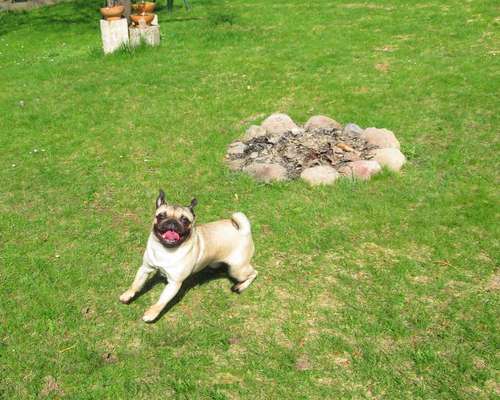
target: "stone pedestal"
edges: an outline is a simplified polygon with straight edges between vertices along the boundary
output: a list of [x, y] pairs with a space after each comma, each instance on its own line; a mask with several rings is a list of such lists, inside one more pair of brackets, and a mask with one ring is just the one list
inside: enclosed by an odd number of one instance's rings
[[152, 46], [157, 46], [160, 42], [160, 25], [149, 25], [151, 26], [143, 25], [139, 25], [137, 26], [132, 26], [129, 28], [130, 38], [130, 45], [133, 47], [139, 46], [142, 43]]
[[101, 20], [100, 23], [101, 33], [103, 45], [103, 49], [105, 54], [109, 54], [117, 50], [122, 46], [125, 46], [129, 44], [129, 37], [127, 19], [123, 18], [118, 20], [112, 21]]

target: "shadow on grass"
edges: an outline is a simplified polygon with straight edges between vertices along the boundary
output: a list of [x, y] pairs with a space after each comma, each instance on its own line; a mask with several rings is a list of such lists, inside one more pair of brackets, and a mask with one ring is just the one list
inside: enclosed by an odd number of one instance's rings
[[[196, 17], [189, 16], [185, 17], [177, 17], [173, 18], [171, 17], [167, 19], [162, 19], [160, 23], [161, 24], [165, 24], [179, 22], [185, 22], [201, 20], [205, 20], [208, 18], [204, 17]], [[170, 17], [169, 16], [169, 14], [162, 14], [162, 16]]]
[[[101, 17], [99, 10], [103, 3], [101, 0], [77, 0], [70, 2], [65, 2], [24, 11], [5, 11], [0, 14], [0, 36], [23, 29], [28, 26], [33, 29], [39, 31], [48, 30], [56, 32], [63, 31], [69, 26], [73, 27], [78, 26], [94, 30], [96, 25]], [[185, 22], [206, 19], [202, 17], [195, 17], [190, 15], [174, 17], [174, 13], [166, 13], [166, 6], [159, 6], [156, 11], [163, 17], [162, 23]]]
[[[182, 300], [189, 290], [193, 289], [194, 287], [201, 286], [211, 281], [221, 279], [228, 279], [233, 283], [237, 282], [227, 274], [228, 267], [224, 264], [219, 264], [216, 268], [208, 267], [189, 277], [184, 281], [179, 291], [173, 299], [166, 306], [152, 323], [154, 323], [160, 319], [169, 311]], [[166, 284], [167, 280], [157, 272], [154, 277], [150, 278], [144, 287], [133, 299], [131, 303], [135, 301], [155, 286], [161, 283]]]
[[77, 0], [72, 2], [65, 2], [50, 6], [42, 7], [27, 11], [8, 11], [0, 14], [0, 36], [22, 29], [28, 26], [36, 30], [41, 30], [62, 31], [69, 26], [86, 26], [90, 28], [94, 25], [96, 20], [100, 18], [99, 9], [101, 5], [101, 1], [93, 0], [89, 1], [83, 0]]

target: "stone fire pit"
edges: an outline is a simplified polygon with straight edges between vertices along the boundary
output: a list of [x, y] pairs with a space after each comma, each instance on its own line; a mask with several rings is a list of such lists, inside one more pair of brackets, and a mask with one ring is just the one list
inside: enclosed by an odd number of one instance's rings
[[240, 170], [252, 176], [257, 180], [267, 182], [301, 178], [313, 185], [332, 184], [340, 177], [367, 180], [379, 172], [385, 167], [393, 171], [399, 171], [407, 159], [400, 151], [399, 141], [391, 131], [385, 129], [371, 128], [363, 129], [352, 123], [343, 126], [336, 121], [326, 116], [312, 116], [303, 127], [297, 125], [287, 114], [272, 114], [259, 125], [251, 125], [243, 137], [229, 145], [226, 156], [226, 164], [233, 170]]

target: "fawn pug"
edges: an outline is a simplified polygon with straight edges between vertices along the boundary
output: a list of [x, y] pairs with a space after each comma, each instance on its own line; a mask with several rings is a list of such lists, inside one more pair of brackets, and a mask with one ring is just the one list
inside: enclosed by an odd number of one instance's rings
[[246, 289], [257, 276], [257, 272], [250, 263], [254, 250], [250, 222], [242, 212], [233, 213], [230, 219], [221, 220], [197, 226], [195, 222], [194, 208], [197, 204], [196, 198], [192, 200], [190, 206], [183, 206], [170, 204], [166, 201], [164, 193], [161, 189], [156, 202], [156, 209], [152, 229], [147, 242], [142, 264], [138, 270], [131, 287], [120, 296], [120, 301], [128, 304], [143, 287], [149, 276], [158, 271], [167, 278], [168, 282], [158, 301], [147, 310], [143, 316], [143, 321], [152, 322], [157, 318], [162, 310], [175, 296], [186, 278], [208, 266], [220, 263], [227, 264], [229, 275], [238, 282], [231, 289], [239, 293]]

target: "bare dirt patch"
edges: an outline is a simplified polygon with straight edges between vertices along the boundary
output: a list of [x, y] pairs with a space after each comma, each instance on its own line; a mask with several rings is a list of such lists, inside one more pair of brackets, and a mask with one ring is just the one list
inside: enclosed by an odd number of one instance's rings
[[489, 291], [498, 291], [500, 288], [500, 273], [496, 272], [491, 278], [488, 283], [487, 282], [486, 289]]
[[42, 388], [40, 392], [40, 396], [43, 397], [47, 397], [51, 395], [62, 396], [64, 396], [64, 392], [61, 388], [59, 384], [57, 382], [55, 378], [49, 375], [44, 377], [44, 383]]
[[296, 369], [300, 371], [304, 371], [312, 369], [312, 365], [310, 361], [308, 356], [304, 354], [305, 355], [301, 355], [296, 361], [296, 363], [295, 365]]

